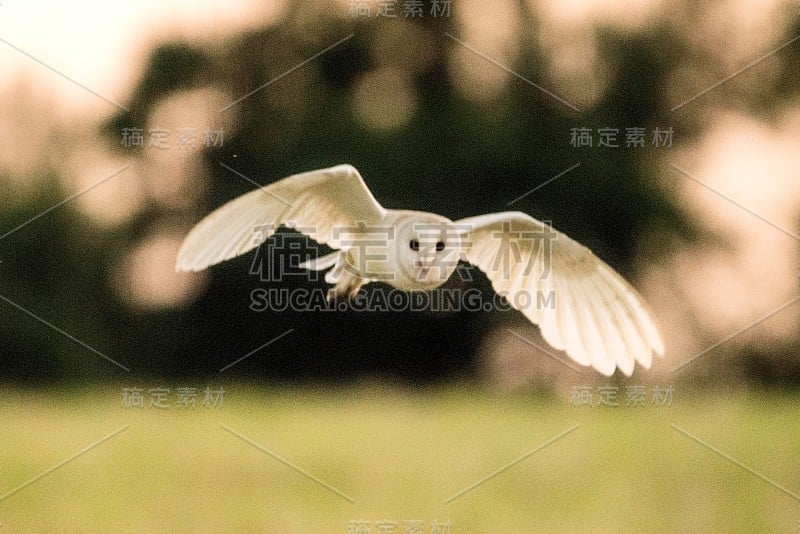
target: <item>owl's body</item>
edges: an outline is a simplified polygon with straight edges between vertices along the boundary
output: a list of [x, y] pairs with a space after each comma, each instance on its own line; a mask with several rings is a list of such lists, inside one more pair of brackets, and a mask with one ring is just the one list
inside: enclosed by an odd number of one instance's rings
[[453, 229], [453, 221], [433, 213], [405, 210], [386, 210], [384, 219], [373, 226], [360, 228], [360, 232], [354, 233], [347, 249], [337, 254], [336, 262], [326, 278], [327, 283], [336, 284], [331, 293], [331, 298], [352, 297], [363, 284], [375, 281], [384, 282], [403, 291], [427, 291], [441, 286], [452, 274], [457, 266], [460, 249], [460, 237]]
[[[332, 285], [328, 298], [352, 298], [366, 282], [381, 281], [405, 291], [427, 291], [441, 286], [454, 273], [460, 259], [474, 264], [486, 273], [496, 290], [540, 328], [546, 341], [583, 365], [589, 365], [608, 376], [618, 367], [628, 376], [632, 373], [635, 361], [649, 368], [653, 352], [663, 355], [663, 342], [642, 298], [624, 279], [583, 246], [522, 212], [502, 212], [453, 221], [440, 215], [418, 211], [385, 209], [375, 200], [356, 169], [347, 164], [331, 168], [294, 175], [239, 197], [211, 213], [192, 229], [179, 251], [176, 269], [193, 272], [244, 253], [263, 243], [281, 225], [294, 228], [337, 250], [333, 253], [304, 263], [302, 267], [317, 270], [329, 270], [324, 279]], [[556, 296], [556, 309], [534, 305], [533, 293], [553, 291]]]

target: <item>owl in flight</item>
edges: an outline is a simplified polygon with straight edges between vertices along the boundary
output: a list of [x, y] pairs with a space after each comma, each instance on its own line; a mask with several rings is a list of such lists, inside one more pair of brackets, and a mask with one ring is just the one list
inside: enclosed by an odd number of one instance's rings
[[[452, 221], [434, 213], [383, 208], [374, 198], [357, 170], [349, 164], [293, 175], [234, 199], [203, 218], [189, 233], [177, 254], [177, 271], [197, 271], [255, 249], [281, 225], [295, 229], [336, 251], [303, 263], [301, 267], [318, 271], [331, 269], [324, 278], [330, 284], [329, 299], [346, 299], [355, 296], [363, 284], [379, 280], [405, 291], [426, 291], [439, 287], [454, 273], [460, 259], [480, 268], [492, 283], [494, 290], [541, 329], [542, 337], [553, 347], [564, 352], [576, 362], [610, 376], [617, 367], [629, 377], [636, 362], [649, 369], [653, 352], [662, 357], [665, 348], [657, 327], [641, 295], [614, 270], [579, 243], [522, 212], [499, 212]], [[555, 306], [542, 306], [533, 295], [555, 293]]]

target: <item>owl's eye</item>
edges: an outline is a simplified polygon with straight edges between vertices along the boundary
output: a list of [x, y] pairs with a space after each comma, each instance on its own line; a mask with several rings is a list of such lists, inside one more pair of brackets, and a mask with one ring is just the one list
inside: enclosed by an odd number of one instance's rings
[[409, 245], [411, 249], [411, 250], [418, 251], [419, 249], [419, 241], [415, 239], [414, 239], [410, 241]]
[[441, 241], [438, 241], [435, 246], [436, 251], [440, 251], [444, 250], [445, 246], [445, 243]]

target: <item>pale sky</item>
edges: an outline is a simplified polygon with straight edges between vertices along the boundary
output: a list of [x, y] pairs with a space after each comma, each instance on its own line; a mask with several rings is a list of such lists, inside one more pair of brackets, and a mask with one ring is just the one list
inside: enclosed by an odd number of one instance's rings
[[[123, 104], [128, 92], [139, 75], [144, 61], [153, 45], [169, 38], [183, 37], [195, 41], [211, 40], [244, 29], [275, 21], [283, 2], [275, 0], [136, 0], [132, 2], [92, 0], [0, 0], [0, 38], [110, 100]], [[58, 103], [77, 108], [76, 114], [84, 113], [87, 107], [102, 113], [114, 112], [113, 106], [54, 73], [5, 43], [0, 42], [0, 90], [22, 77], [34, 84], [41, 84], [51, 90]]]

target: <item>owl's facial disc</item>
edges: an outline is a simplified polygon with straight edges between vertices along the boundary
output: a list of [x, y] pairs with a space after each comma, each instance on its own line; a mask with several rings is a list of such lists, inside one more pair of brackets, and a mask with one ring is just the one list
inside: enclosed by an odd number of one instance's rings
[[402, 284], [403, 288], [409, 290], [426, 290], [436, 288], [445, 282], [456, 268], [458, 260], [457, 252], [460, 246], [460, 239], [452, 230], [448, 220], [443, 218], [429, 220], [416, 220], [401, 226], [398, 232], [398, 257], [401, 270], [401, 276], [408, 279], [406, 284]]

